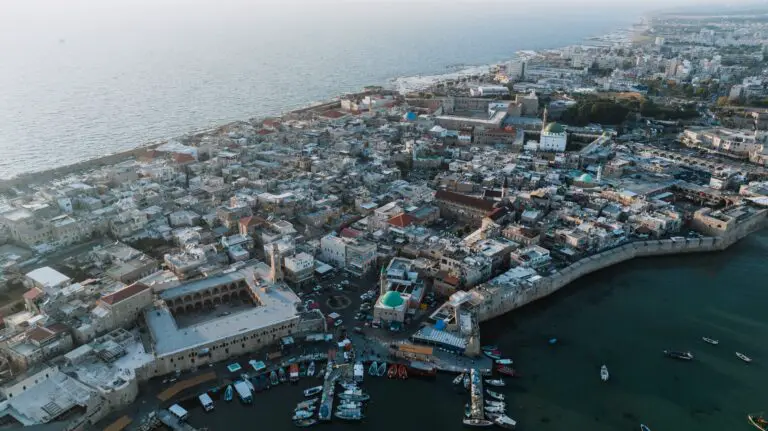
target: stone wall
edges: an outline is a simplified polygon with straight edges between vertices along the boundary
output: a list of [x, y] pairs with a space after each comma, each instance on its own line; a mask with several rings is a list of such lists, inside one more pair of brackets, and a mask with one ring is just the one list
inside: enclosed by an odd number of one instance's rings
[[766, 226], [766, 211], [764, 210], [739, 224], [734, 229], [720, 237], [711, 237], [696, 239], [673, 239], [631, 242], [582, 259], [548, 277], [544, 277], [533, 283], [501, 287], [486, 295], [487, 299], [477, 310], [479, 320], [484, 321], [492, 319], [553, 293], [582, 276], [637, 257], [656, 256], [675, 254], [721, 251], [753, 232]]

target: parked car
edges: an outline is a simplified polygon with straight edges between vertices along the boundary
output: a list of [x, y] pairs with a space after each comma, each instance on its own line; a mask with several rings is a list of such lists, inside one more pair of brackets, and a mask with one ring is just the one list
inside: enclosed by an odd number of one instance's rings
[[343, 320], [341, 319], [339, 319], [335, 321], [334, 326], [337, 327], [341, 326], [343, 324]]

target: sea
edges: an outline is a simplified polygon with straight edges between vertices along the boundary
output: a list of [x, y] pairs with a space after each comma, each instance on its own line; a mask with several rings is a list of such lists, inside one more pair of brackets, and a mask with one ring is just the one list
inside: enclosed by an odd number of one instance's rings
[[[482, 343], [498, 345], [504, 356], [512, 358], [520, 377], [506, 379], [507, 387], [493, 389], [506, 395], [508, 415], [518, 421], [518, 429], [538, 431], [596, 431], [639, 430], [641, 422], [653, 430], [729, 431], [748, 430], [746, 414], [768, 411], [768, 400], [763, 392], [768, 385], [768, 346], [761, 341], [768, 337], [768, 321], [766, 317], [768, 266], [768, 230], [750, 236], [723, 252], [635, 259], [583, 277], [553, 295], [481, 325]], [[452, 386], [453, 375], [441, 374], [434, 380], [393, 380], [366, 376], [363, 386], [370, 396], [363, 423], [345, 424], [334, 420], [327, 429], [360, 429], [383, 431], [459, 430], [468, 393]], [[255, 395], [253, 404], [217, 402], [215, 411], [206, 414], [193, 402], [188, 423], [213, 430], [242, 429], [250, 423], [271, 430], [295, 430], [290, 418], [293, 407], [303, 399], [301, 389], [315, 385], [317, 380], [297, 385], [283, 385]], [[695, 361], [685, 362], [664, 357], [662, 350], [692, 351]], [[611, 376], [608, 382], [601, 382], [599, 370], [605, 363]], [[742, 351], [754, 360], [746, 365], [734, 355]], [[702, 336], [719, 340], [718, 346], [704, 343]]]
[[586, 10], [566, 5], [554, 10], [538, 2], [408, 2], [224, 0], [109, 0], [27, 0], [4, 2], [0, 22], [0, 179], [61, 166], [237, 120], [273, 115], [373, 85], [390, 85], [394, 78], [411, 77], [397, 82], [403, 87], [423, 81], [424, 77], [511, 59], [517, 50], [552, 48], [583, 42], [584, 38], [627, 27], [639, 17], [622, 5]]

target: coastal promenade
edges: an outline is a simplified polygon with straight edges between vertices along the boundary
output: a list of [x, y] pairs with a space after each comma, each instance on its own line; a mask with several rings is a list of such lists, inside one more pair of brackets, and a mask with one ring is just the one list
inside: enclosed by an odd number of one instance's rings
[[486, 299], [476, 310], [476, 318], [481, 322], [490, 320], [556, 292], [573, 281], [585, 275], [634, 258], [689, 253], [715, 252], [724, 250], [748, 235], [768, 225], [768, 210], [763, 210], [743, 221], [732, 230], [720, 236], [691, 239], [687, 238], [637, 241], [628, 243], [579, 260], [547, 277], [543, 277], [533, 282], [510, 285], [492, 286], [483, 286], [475, 289]]

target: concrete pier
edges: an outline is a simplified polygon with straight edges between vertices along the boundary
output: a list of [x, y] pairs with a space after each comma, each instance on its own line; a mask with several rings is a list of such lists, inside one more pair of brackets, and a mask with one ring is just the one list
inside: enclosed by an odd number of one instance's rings
[[471, 417], [474, 419], [485, 419], [484, 402], [483, 385], [482, 374], [476, 369], [470, 369], [470, 384], [471, 406]]
[[332, 417], [334, 393], [337, 376], [337, 373], [333, 361], [329, 360], [326, 367], [326, 372], [324, 378], [323, 389], [321, 397], [320, 406], [318, 410], [318, 419], [322, 421], [330, 421]]

